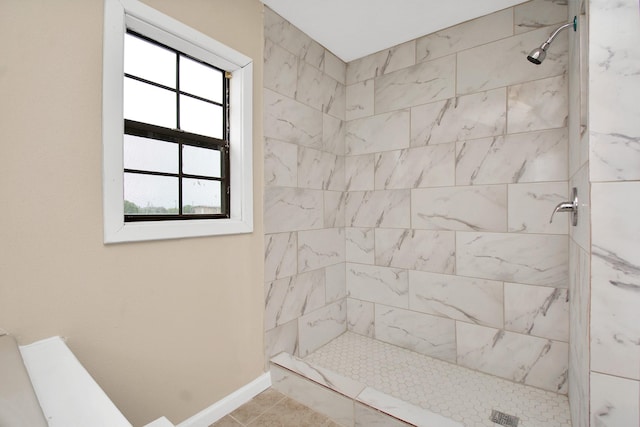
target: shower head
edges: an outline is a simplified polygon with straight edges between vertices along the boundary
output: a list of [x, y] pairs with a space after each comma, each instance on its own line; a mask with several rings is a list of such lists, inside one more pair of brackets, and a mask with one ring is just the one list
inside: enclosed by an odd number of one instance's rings
[[537, 65], [541, 64], [544, 60], [546, 56], [546, 52], [552, 42], [559, 33], [566, 28], [573, 26], [575, 32], [577, 28], [577, 18], [575, 15], [574, 18], [571, 22], [563, 25], [554, 31], [544, 43], [539, 47], [532, 50], [527, 57], [529, 61]]
[[[541, 64], [544, 59], [545, 59], [546, 55], [546, 49], [544, 45], [542, 47], [536, 48], [531, 51], [527, 57], [528, 60], [533, 63], [537, 65]], [[547, 46], [548, 48], [548, 43]]]

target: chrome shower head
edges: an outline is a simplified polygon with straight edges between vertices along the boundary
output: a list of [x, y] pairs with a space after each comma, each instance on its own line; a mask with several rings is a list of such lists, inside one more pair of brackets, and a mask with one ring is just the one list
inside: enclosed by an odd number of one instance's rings
[[537, 65], [541, 64], [544, 60], [546, 56], [546, 52], [549, 47], [551, 43], [555, 38], [563, 29], [573, 26], [575, 32], [577, 28], [577, 17], [574, 16], [574, 19], [570, 22], [561, 26], [552, 33], [547, 40], [538, 48], [532, 50], [527, 57], [529, 61]]
[[546, 55], [546, 49], [544, 45], [541, 46], [541, 47], [533, 49], [529, 54], [527, 57], [528, 60], [533, 63], [537, 65], [541, 64], [544, 59], [545, 59]]

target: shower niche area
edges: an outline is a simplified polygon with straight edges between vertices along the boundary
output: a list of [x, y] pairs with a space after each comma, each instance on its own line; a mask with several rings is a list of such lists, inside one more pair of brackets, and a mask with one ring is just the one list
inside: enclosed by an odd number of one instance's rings
[[[265, 6], [264, 119], [265, 348], [274, 387], [334, 419], [340, 425], [496, 426], [572, 426], [589, 426], [590, 185], [586, 87], [586, 55], [578, 54], [586, 42], [586, 6], [578, 1], [533, 0], [396, 46], [346, 64], [269, 8]], [[541, 65], [532, 65], [525, 56], [576, 15], [578, 31], [562, 31], [554, 41]], [[555, 205], [570, 199], [570, 187], [578, 187], [580, 223], [574, 228], [562, 212], [548, 222]]]

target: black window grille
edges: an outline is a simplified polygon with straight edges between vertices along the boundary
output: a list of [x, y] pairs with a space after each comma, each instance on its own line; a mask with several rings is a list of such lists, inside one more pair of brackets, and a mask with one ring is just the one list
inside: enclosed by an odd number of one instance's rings
[[[167, 91], [172, 93], [175, 99], [175, 127], [166, 127], [125, 118], [124, 123], [125, 136], [140, 137], [139, 141], [160, 141], [177, 145], [177, 170], [168, 171], [151, 168], [128, 167], [125, 163], [124, 173], [125, 181], [124, 222], [143, 221], [156, 221], [230, 218], [230, 212], [229, 131], [229, 73], [137, 33], [127, 30], [128, 35], [138, 38], [175, 53], [175, 83], [174, 87], [147, 79], [143, 76], [124, 73], [124, 78]], [[168, 177], [177, 187], [177, 198], [173, 207], [161, 206], [138, 206], [135, 201], [127, 200], [127, 178], [137, 179], [143, 177]], [[186, 58], [221, 72], [221, 99], [217, 100], [181, 89], [180, 81], [180, 61]], [[189, 100], [195, 100], [210, 105], [221, 107], [222, 123], [220, 138], [184, 130], [181, 125], [184, 120], [181, 104]], [[183, 153], [190, 147], [209, 150], [220, 163], [211, 165], [212, 173], [196, 173], [185, 171]], [[191, 205], [185, 198], [187, 183], [217, 189], [212, 191], [213, 205]]]

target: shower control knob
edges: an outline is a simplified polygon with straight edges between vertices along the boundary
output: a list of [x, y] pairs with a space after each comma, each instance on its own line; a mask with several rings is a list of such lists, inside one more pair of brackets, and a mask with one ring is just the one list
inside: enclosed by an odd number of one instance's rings
[[575, 226], [577, 225], [578, 215], [578, 205], [577, 188], [574, 187], [572, 190], [573, 201], [562, 202], [557, 205], [552, 213], [550, 219], [550, 223], [552, 223], [554, 215], [558, 212], [572, 212], [572, 225]]

